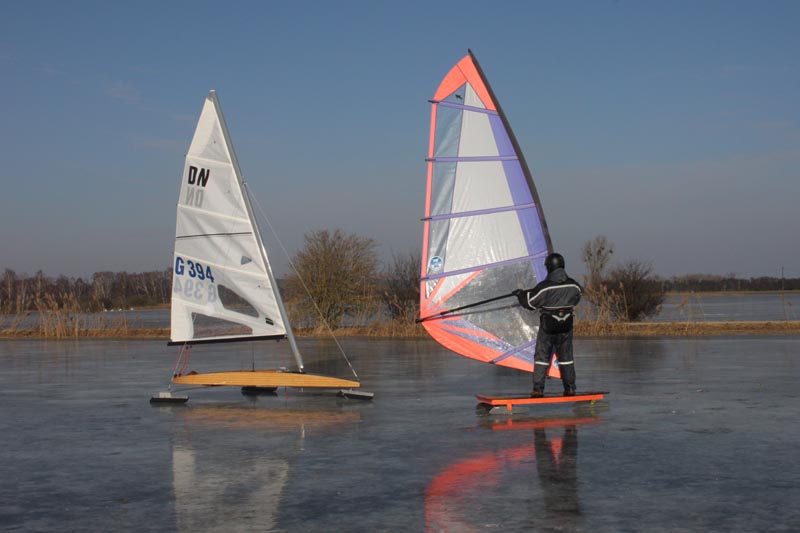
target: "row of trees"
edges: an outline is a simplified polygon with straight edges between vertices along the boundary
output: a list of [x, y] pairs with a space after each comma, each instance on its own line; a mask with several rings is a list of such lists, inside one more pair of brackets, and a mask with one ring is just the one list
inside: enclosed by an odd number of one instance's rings
[[[351, 324], [364, 324], [389, 317], [412, 325], [418, 310], [420, 255], [413, 253], [393, 256], [391, 264], [382, 269], [378, 259], [377, 244], [373, 239], [336, 231], [321, 230], [307, 234], [305, 245], [292, 259], [295, 271], [279, 283], [293, 323], [315, 328], [326, 323], [333, 327]], [[137, 273], [117, 272], [97, 272], [89, 279], [64, 277], [48, 278], [40, 271], [33, 276], [19, 275], [7, 268], [0, 279], [0, 313], [19, 314], [31, 311], [68, 308], [75, 311], [95, 312], [110, 309], [165, 305], [169, 304], [172, 285], [172, 270]]]
[[764, 276], [745, 278], [740, 278], [733, 274], [728, 274], [723, 276], [703, 274], [691, 274], [682, 276], [676, 276], [662, 281], [664, 288], [669, 292], [704, 292], [727, 291], [759, 291], [800, 290], [800, 278], [788, 278]]
[[[418, 314], [420, 258], [418, 253], [395, 255], [389, 264], [382, 268], [378, 259], [376, 242], [371, 238], [335, 231], [321, 230], [307, 234], [304, 248], [293, 256], [293, 271], [280, 285], [294, 324], [315, 328], [326, 323], [332, 327], [354, 324], [362, 325], [388, 318], [401, 324], [412, 324]], [[652, 264], [637, 260], [628, 260], [609, 269], [615, 246], [603, 235], [586, 242], [582, 250], [582, 258], [587, 268], [585, 299], [590, 303], [591, 312], [616, 320], [636, 321], [657, 313], [667, 291], [686, 291], [800, 289], [800, 279], [761, 278], [739, 279], [732, 276], [689, 275], [664, 279], [653, 274]], [[169, 303], [172, 283], [172, 269], [141, 273], [97, 272], [88, 280], [67, 277], [47, 278], [41, 271], [32, 276], [19, 275], [7, 268], [0, 279], [0, 313], [21, 313], [42, 308], [42, 302], [47, 302], [47, 307], [68, 307], [83, 311], [164, 305]]]
[[0, 279], [0, 313], [22, 313], [40, 308], [43, 301], [48, 301], [48, 307], [77, 306], [78, 310], [91, 312], [112, 309], [159, 305], [169, 303], [171, 291], [172, 273], [171, 269], [160, 271], [138, 273], [116, 272], [96, 272], [88, 280], [63, 276], [52, 278], [47, 277], [40, 271], [32, 276], [20, 275], [7, 268]]

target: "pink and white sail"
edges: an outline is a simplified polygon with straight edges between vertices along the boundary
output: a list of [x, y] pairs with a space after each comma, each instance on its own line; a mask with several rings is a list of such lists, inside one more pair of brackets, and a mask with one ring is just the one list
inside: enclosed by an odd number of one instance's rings
[[[445, 75], [433, 98], [427, 168], [427, 182], [422, 255], [420, 316], [424, 318], [440, 312], [509, 293], [515, 289], [532, 287], [547, 275], [542, 262], [552, 250], [548, 230], [532, 178], [509, 124], [488, 82], [471, 51]], [[445, 347], [470, 358], [532, 372], [534, 348], [539, 317], [509, 298], [422, 322], [428, 333]]]

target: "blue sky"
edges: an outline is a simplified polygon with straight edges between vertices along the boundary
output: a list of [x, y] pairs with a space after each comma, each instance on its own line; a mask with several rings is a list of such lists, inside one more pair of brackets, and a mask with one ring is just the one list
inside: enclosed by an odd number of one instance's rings
[[[800, 169], [800, 2], [638, 2], [624, 0], [587, 2], [97, 2], [6, 2], [0, 24], [2, 191], [0, 198], [0, 267], [31, 274], [40, 269], [49, 275], [88, 276], [99, 270], [150, 271], [170, 267], [176, 201], [184, 157], [207, 90], [217, 89], [241, 164], [256, 197], [290, 254], [301, 247], [306, 231], [338, 228], [376, 239], [383, 259], [420, 248], [430, 98], [447, 70], [471, 48], [478, 58], [508, 116], [533, 173], [556, 248], [567, 256], [569, 271], [582, 272], [578, 253], [584, 241], [603, 233], [616, 244], [616, 260], [635, 258], [652, 261], [657, 272], [666, 276], [695, 272], [750, 275], [800, 275], [799, 227]], [[279, 277], [286, 272], [286, 259], [269, 237], [270, 256]]]

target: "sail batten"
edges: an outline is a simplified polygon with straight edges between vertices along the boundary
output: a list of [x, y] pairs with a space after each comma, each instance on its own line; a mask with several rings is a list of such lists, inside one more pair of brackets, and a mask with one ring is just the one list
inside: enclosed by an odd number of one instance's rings
[[534, 348], [536, 343], [535, 339], [532, 341], [528, 342], [509, 350], [498, 357], [492, 360], [491, 362], [497, 364], [505, 359], [514, 355], [518, 353], [523, 350], [527, 349]]
[[527, 262], [539, 259], [543, 260], [547, 254], [545, 253], [541, 253], [537, 255], [530, 255], [522, 257], [498, 262], [481, 264], [471, 267], [429, 275], [422, 278], [423, 281], [440, 279], [467, 273], [480, 271], [490, 267], [494, 267], [506, 265], [510, 265], [517, 263]]
[[488, 305], [470, 307], [475, 302], [493, 299], [516, 289], [533, 286], [546, 275], [541, 261], [552, 249], [540, 202], [529, 171], [506, 117], [471, 51], [447, 73], [432, 99], [430, 142], [427, 157], [427, 176], [420, 291], [420, 317], [468, 305], [468, 310], [453, 313], [445, 318], [421, 322], [429, 334], [444, 346], [462, 355], [482, 361], [530, 371], [533, 365], [533, 344], [538, 328], [538, 316], [522, 308], [512, 300], [500, 300]]
[[[220, 263], [214, 263], [209, 261], [205, 261], [204, 266], [209, 266], [227, 270], [241, 275], [259, 279], [263, 278], [263, 272], [255, 271], [249, 271], [229, 265], [227, 265]], [[199, 260], [199, 257], [194, 257], [184, 254], [182, 257], [185, 259]]]
[[213, 158], [205, 157], [198, 155], [193, 158], [199, 162], [204, 162], [214, 164], [226, 164], [230, 163], [230, 158], [228, 157], [226, 151], [226, 155], [221, 155], [220, 158]]
[[439, 106], [453, 108], [468, 111], [487, 114], [488, 115], [498, 115], [497, 111], [492, 109], [488, 109], [444, 101], [431, 101], [431, 103]]
[[437, 157], [426, 159], [426, 161], [437, 163], [447, 163], [470, 162], [500, 161], [517, 161], [518, 157], [511, 155], [503, 155], [501, 156], [476, 156], [454, 157]]
[[247, 217], [235, 216], [225, 215], [227, 214], [207, 210], [198, 208], [192, 206], [184, 205], [179, 205], [179, 210], [182, 212], [192, 212], [196, 215], [201, 216], [209, 214], [213, 214], [216, 218], [221, 219], [226, 219], [232, 222], [236, 222], [245, 224], [249, 224], [249, 220]]
[[510, 206], [479, 210], [453, 213], [440, 215], [435, 215], [422, 219], [425, 220], [442, 220], [475, 216], [487, 214], [526, 209], [535, 207], [535, 204], [530, 203], [528, 204], [514, 205]]
[[176, 239], [206, 238], [211, 237], [224, 237], [239, 236], [252, 235], [252, 232], [234, 232], [230, 233], [224, 233], [202, 234], [188, 235], [176, 236]]

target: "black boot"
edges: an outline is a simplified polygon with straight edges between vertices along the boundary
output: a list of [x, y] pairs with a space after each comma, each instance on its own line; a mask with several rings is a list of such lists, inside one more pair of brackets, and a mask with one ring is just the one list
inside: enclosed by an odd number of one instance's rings
[[539, 398], [543, 397], [543, 393], [547, 377], [546, 374], [548, 367], [543, 365], [535, 365], [533, 376], [533, 389], [530, 397]]
[[564, 396], [574, 396], [576, 392], [576, 377], [574, 367], [571, 363], [570, 365], [561, 365], [559, 368], [561, 372], [562, 383], [564, 390]]

